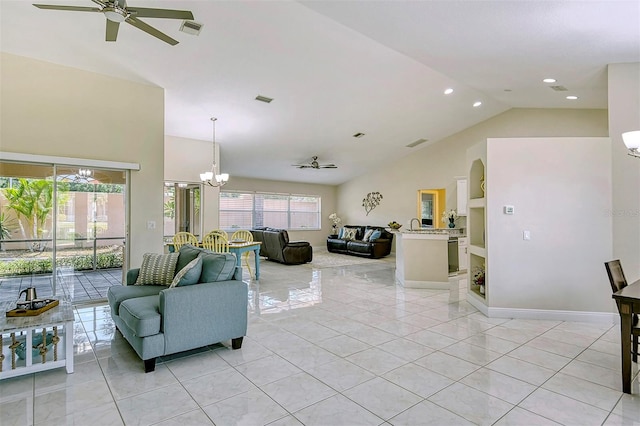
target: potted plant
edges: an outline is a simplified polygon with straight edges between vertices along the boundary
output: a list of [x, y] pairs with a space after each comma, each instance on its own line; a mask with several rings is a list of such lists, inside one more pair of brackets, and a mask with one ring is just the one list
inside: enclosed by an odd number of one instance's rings
[[442, 220], [443, 224], [448, 222], [448, 227], [450, 228], [454, 228], [455, 226], [455, 221], [458, 216], [456, 210], [452, 209], [448, 211], [444, 211], [442, 215]]
[[480, 294], [485, 294], [485, 270], [483, 266], [477, 266], [474, 268], [473, 275], [473, 279], [472, 277], [473, 283], [477, 286], [479, 286], [479, 290]]

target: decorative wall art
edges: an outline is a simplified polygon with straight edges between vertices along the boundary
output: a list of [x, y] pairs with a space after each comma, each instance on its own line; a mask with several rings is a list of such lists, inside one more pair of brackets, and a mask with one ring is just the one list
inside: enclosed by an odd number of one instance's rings
[[378, 206], [383, 198], [382, 194], [378, 192], [371, 192], [366, 195], [362, 202], [362, 205], [365, 209], [367, 217], [374, 208]]

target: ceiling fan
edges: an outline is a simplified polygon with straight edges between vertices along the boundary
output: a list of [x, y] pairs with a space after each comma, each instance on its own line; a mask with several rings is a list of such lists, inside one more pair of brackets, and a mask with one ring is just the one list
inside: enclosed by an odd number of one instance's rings
[[334, 169], [338, 167], [334, 164], [319, 164], [317, 161], [318, 157], [317, 156], [313, 156], [311, 162], [304, 164], [295, 164], [291, 166], [297, 167], [301, 169], [306, 168], [319, 169], [326, 168], [330, 168]]
[[171, 45], [175, 45], [179, 42], [137, 18], [160, 18], [190, 20], [194, 19], [192, 11], [164, 9], [131, 7], [127, 7], [125, 0], [90, 0], [100, 7], [66, 6], [60, 5], [33, 4], [36, 8], [44, 9], [68, 11], [93, 12], [99, 12], [104, 14], [106, 18], [106, 41], [116, 41], [117, 36], [120, 23], [125, 22]]

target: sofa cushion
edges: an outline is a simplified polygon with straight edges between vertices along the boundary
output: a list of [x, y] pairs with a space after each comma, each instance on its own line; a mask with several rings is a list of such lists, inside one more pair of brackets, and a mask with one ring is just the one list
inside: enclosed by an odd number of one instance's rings
[[365, 242], [369, 242], [370, 240], [370, 238], [374, 232], [374, 230], [372, 229], [367, 229], [363, 237], [363, 241]]
[[134, 285], [170, 285], [174, 276], [179, 254], [177, 253], [160, 254], [150, 253], [144, 253], [143, 259], [139, 274], [137, 279]]
[[355, 240], [357, 236], [357, 228], [343, 228], [344, 230], [341, 238], [345, 240]]
[[215, 253], [207, 250], [203, 250], [200, 256], [202, 260], [202, 270], [199, 282], [212, 282], [228, 280], [232, 279], [235, 273], [236, 259], [235, 255], [231, 253]]
[[199, 282], [200, 277], [202, 269], [202, 258], [198, 256], [190, 262], [176, 274], [169, 288], [180, 286], [184, 286], [196, 284]]
[[381, 237], [382, 233], [380, 230], [373, 230], [373, 231], [368, 241], [373, 242], [379, 238]]
[[120, 306], [119, 315], [121, 319], [134, 333], [137, 337], [142, 337], [154, 335], [160, 333], [161, 317], [159, 310], [159, 295], [152, 296], [139, 297], [123, 301]]
[[184, 268], [188, 264], [199, 256], [203, 252], [202, 248], [195, 247], [191, 245], [183, 245], [179, 251], [179, 255], [175, 270], [176, 274]]
[[347, 244], [347, 250], [350, 252], [361, 254], [370, 254], [372, 245], [369, 243], [361, 241], [348, 241]]
[[162, 286], [149, 285], [145, 286], [134, 286], [136, 285], [122, 286], [117, 285], [109, 287], [107, 295], [108, 301], [111, 309], [112, 315], [119, 315], [119, 309], [122, 302], [132, 298], [143, 297], [153, 295], [157, 295], [161, 291], [168, 287]]

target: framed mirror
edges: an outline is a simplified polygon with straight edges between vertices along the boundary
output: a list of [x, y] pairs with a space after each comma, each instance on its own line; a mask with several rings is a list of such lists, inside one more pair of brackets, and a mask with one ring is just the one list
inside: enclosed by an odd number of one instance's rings
[[417, 209], [417, 217], [420, 219], [422, 228], [442, 228], [443, 224], [441, 220], [441, 215], [445, 209], [446, 195], [446, 189], [423, 189], [418, 190]]

